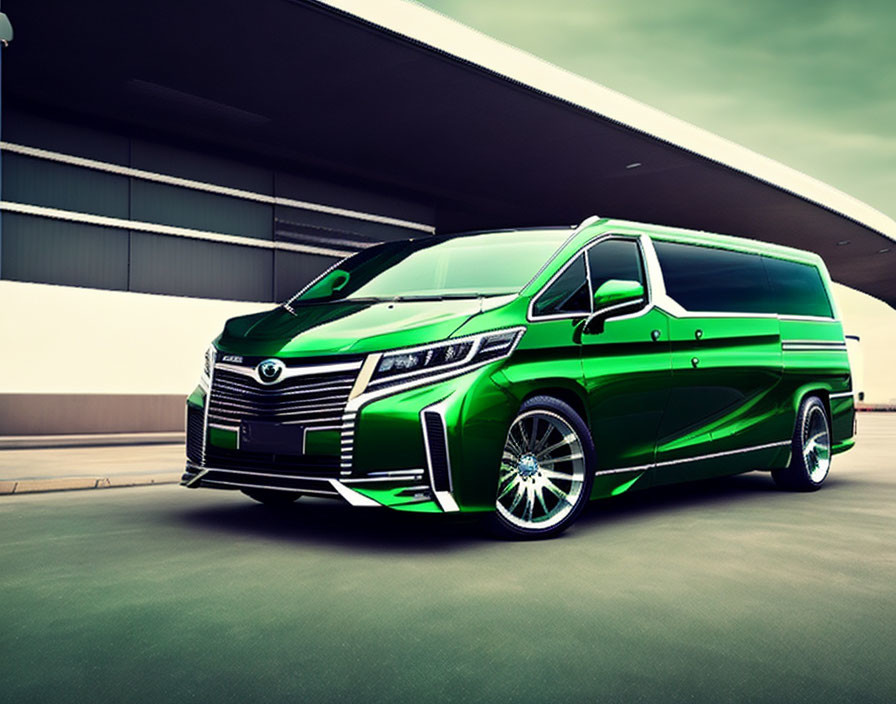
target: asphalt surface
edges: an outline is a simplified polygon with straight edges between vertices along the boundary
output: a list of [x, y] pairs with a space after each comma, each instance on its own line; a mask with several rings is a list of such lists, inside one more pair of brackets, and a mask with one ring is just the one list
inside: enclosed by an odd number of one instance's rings
[[304, 498], [285, 511], [271, 511], [238, 494], [162, 486], [0, 497], [0, 698], [10, 702], [202, 701], [219, 702], [468, 702], [896, 702], [896, 414], [864, 414], [857, 449], [836, 458], [827, 486], [811, 495], [775, 491], [769, 476], [757, 473], [670, 488], [593, 503], [575, 527], [557, 541], [503, 544], [482, 536], [476, 521], [351, 508]]

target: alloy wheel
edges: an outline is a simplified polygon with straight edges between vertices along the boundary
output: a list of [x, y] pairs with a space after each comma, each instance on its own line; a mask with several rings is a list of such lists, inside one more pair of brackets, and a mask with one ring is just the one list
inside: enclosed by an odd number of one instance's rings
[[809, 409], [803, 425], [802, 440], [802, 452], [806, 468], [810, 478], [815, 483], [820, 483], [826, 476], [829, 470], [831, 461], [831, 446], [829, 428], [823, 407], [819, 405], [812, 405]]
[[573, 427], [560, 415], [541, 409], [534, 409], [520, 414], [510, 427], [505, 444], [500, 468], [496, 507], [501, 516], [511, 524], [523, 529], [547, 529], [564, 521], [576, 507], [586, 484], [586, 459], [581, 439]]

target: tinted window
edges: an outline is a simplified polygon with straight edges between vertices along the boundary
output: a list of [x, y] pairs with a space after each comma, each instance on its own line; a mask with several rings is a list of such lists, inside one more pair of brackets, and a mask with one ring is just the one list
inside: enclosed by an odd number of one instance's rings
[[613, 279], [636, 281], [644, 285], [644, 277], [639, 248], [638, 244], [633, 241], [617, 240], [610, 240], [597, 244], [588, 251], [590, 273], [592, 280], [592, 290], [596, 292], [601, 285], [608, 280]]
[[763, 257], [764, 262], [773, 291], [776, 311], [783, 315], [798, 315], [832, 317], [832, 311], [825, 287], [818, 269], [811, 265]]
[[586, 314], [590, 312], [591, 302], [586, 276], [586, 270], [584, 256], [580, 254], [575, 259], [536, 300], [533, 307], [535, 315], [542, 315], [566, 313], [581, 313]]
[[770, 309], [770, 289], [761, 256], [757, 255], [698, 246], [655, 241], [654, 245], [662, 268], [667, 294], [686, 309], [694, 311], [760, 313], [774, 312]]

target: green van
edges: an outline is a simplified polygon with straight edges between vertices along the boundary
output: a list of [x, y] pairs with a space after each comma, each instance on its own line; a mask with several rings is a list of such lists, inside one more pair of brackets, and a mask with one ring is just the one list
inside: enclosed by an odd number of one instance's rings
[[572, 524], [589, 499], [614, 496], [636, 489], [753, 470], [769, 470], [780, 487], [802, 491], [818, 489], [828, 473], [832, 456], [854, 444], [854, 406], [846, 345], [823, 261], [815, 254], [751, 240], [592, 217], [576, 228], [542, 228], [428, 237], [377, 245], [342, 261], [275, 310], [231, 319], [207, 353], [200, 383], [187, 400], [187, 458], [184, 486], [239, 490], [263, 503], [282, 504], [304, 495], [340, 499], [354, 506], [382, 506], [414, 512], [486, 512], [499, 535], [523, 538], [553, 536]]

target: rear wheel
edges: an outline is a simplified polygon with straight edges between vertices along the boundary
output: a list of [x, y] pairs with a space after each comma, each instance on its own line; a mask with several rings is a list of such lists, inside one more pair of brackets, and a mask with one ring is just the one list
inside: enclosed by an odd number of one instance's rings
[[829, 473], [832, 453], [831, 428], [826, 407], [819, 397], [809, 396], [801, 402], [792, 441], [791, 461], [788, 467], [784, 469], [772, 470], [773, 478], [778, 486], [785, 489], [797, 491], [813, 491], [819, 489]]
[[290, 504], [300, 498], [301, 494], [297, 492], [289, 492], [260, 489], [242, 489], [242, 493], [259, 502], [269, 506], [285, 506]]
[[501, 537], [524, 539], [552, 537], [566, 529], [580, 514], [589, 498], [593, 481], [595, 450], [587, 426], [574, 409], [564, 402], [550, 396], [535, 396], [524, 403], [508, 431], [500, 466], [493, 529]]

